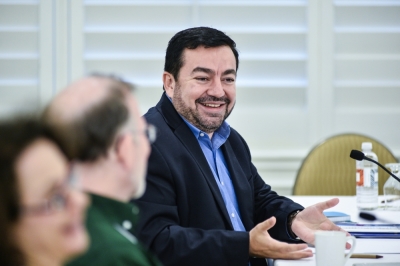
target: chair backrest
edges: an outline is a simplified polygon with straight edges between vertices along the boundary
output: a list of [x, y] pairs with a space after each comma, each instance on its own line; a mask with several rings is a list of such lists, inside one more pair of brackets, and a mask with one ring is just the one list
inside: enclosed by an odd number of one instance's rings
[[[320, 144], [313, 148], [304, 160], [298, 172], [293, 190], [293, 195], [356, 195], [356, 177], [355, 160], [349, 157], [350, 153], [352, 149], [361, 150], [361, 146], [362, 142], [371, 142], [373, 147], [373, 152], [377, 153], [378, 161], [383, 165], [392, 162], [397, 162], [396, 158], [389, 149], [375, 139], [359, 134], [340, 134], [329, 138]], [[383, 194], [383, 186], [389, 176], [385, 171], [379, 168], [378, 174], [379, 182], [379, 194]]]

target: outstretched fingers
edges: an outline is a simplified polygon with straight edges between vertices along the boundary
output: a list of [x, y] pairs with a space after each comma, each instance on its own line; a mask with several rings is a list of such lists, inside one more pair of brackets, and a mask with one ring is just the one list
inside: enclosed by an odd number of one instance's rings
[[255, 257], [268, 258], [297, 259], [304, 258], [312, 256], [311, 250], [307, 249], [307, 244], [290, 244], [278, 241], [274, 239], [269, 235], [268, 230], [274, 226], [276, 222], [276, 217], [272, 217], [257, 225], [250, 231], [249, 238], [249, 255]]
[[318, 210], [322, 212], [327, 209], [331, 208], [335, 206], [339, 203], [339, 199], [337, 198], [333, 198], [327, 201], [321, 202], [320, 202], [315, 205]]

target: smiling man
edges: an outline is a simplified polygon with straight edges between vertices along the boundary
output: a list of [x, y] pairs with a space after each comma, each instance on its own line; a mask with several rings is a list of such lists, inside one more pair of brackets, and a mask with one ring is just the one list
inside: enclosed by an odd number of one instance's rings
[[[287, 198], [279, 196], [262, 180], [252, 162], [249, 148], [244, 140], [225, 120], [234, 108], [236, 97], [236, 78], [239, 62], [235, 42], [221, 31], [205, 27], [199, 27], [180, 31], [170, 40], [166, 53], [163, 81], [164, 92], [159, 103], [145, 114], [145, 119], [159, 129], [157, 140], [153, 145], [149, 161], [146, 194], [135, 202], [141, 207], [142, 213], [138, 228], [139, 238], [155, 252], [165, 265], [266, 265], [266, 258], [280, 258], [295, 259], [313, 256], [312, 253], [298, 237], [306, 242], [313, 243], [315, 230], [341, 230], [323, 215], [322, 211], [337, 204], [337, 199], [319, 203], [306, 209]], [[296, 242], [290, 244], [284, 242]]]
[[211, 138], [214, 131], [218, 129], [231, 112], [235, 103], [236, 91], [235, 87], [236, 71], [236, 63], [231, 49], [227, 46], [222, 46], [210, 48], [200, 47], [194, 50], [186, 50], [184, 54], [185, 58], [185, 63], [180, 72], [181, 79], [176, 82], [174, 76], [168, 72], [163, 73], [164, 88], [168, 96], [173, 100], [173, 104], [178, 113], [194, 126], [208, 134]]

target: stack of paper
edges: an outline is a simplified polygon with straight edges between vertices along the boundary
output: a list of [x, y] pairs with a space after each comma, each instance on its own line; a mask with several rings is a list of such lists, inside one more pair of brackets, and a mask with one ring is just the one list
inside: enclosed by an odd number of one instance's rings
[[340, 227], [348, 232], [354, 236], [358, 238], [396, 238], [400, 239], [400, 224], [364, 224], [349, 222], [342, 222], [336, 224], [340, 226]]

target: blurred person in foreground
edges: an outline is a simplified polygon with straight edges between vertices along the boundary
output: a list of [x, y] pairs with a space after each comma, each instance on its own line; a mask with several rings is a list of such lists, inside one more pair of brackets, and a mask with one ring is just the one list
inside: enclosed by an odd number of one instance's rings
[[88, 246], [88, 238], [84, 223], [85, 210], [88, 204], [88, 196], [69, 186], [73, 182], [72, 167], [57, 145], [49, 137], [48, 132], [36, 118], [18, 117], [11, 120], [0, 121], [0, 236], [0, 266], [29, 266], [33, 265], [50, 266], [61, 265], [72, 257], [85, 251]]
[[225, 120], [232, 111], [236, 101], [236, 80], [239, 61], [235, 43], [232, 39], [219, 30], [205, 27], [196, 27], [178, 32], [169, 42], [166, 52], [164, 71], [162, 76], [164, 93], [157, 105], [149, 110], [145, 115], [146, 120], [156, 126], [159, 131], [157, 141], [153, 144], [149, 162], [146, 191], [143, 197], [136, 201], [142, 210], [138, 229], [139, 238], [153, 250], [165, 265], [267, 265], [265, 258], [299, 259], [312, 256], [312, 252], [301, 240], [313, 244], [315, 230], [342, 230], [323, 215], [323, 210], [335, 206], [338, 202], [337, 198], [305, 208], [289, 199], [278, 195], [263, 180], [252, 163], [249, 149], [245, 141], [238, 132], [231, 128]]
[[140, 244], [132, 233], [139, 213], [139, 208], [127, 202], [132, 198], [139, 198], [144, 193], [146, 185], [145, 177], [150, 147], [149, 141], [153, 141], [155, 137], [154, 127], [149, 126], [139, 114], [138, 106], [131, 92], [133, 87], [129, 84], [115, 77], [100, 75], [93, 75], [72, 83], [55, 97], [43, 113], [43, 120], [53, 129], [59, 143], [66, 151], [69, 158], [76, 161], [77, 172], [81, 174], [76, 184], [83, 190], [90, 193], [92, 204], [88, 211], [86, 224], [91, 241], [88, 252], [72, 261], [67, 265], [159, 265], [158, 261]]

